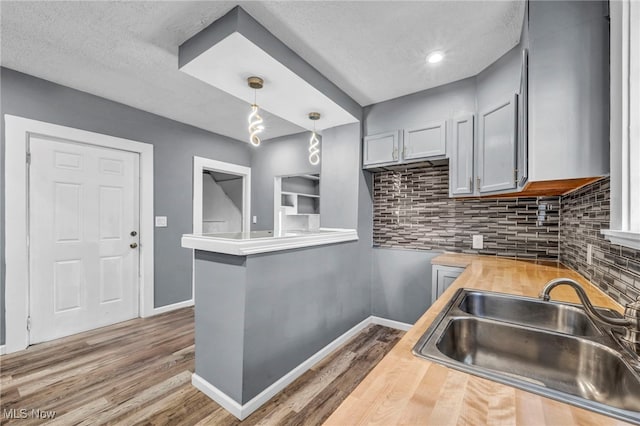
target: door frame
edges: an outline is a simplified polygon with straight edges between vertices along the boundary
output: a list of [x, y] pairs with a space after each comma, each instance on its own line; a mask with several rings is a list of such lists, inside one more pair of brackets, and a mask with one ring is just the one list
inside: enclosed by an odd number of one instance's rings
[[242, 232], [250, 232], [250, 225], [251, 181], [251, 168], [234, 164], [197, 156], [193, 156], [193, 234], [202, 234], [202, 218], [203, 200], [202, 193], [203, 189], [202, 174], [206, 170], [221, 172], [241, 176], [243, 179], [243, 195], [242, 218]]
[[29, 215], [28, 205], [29, 187], [27, 157], [30, 135], [39, 135], [91, 146], [96, 146], [138, 153], [140, 157], [139, 172], [140, 234], [139, 297], [139, 316], [144, 317], [154, 315], [154, 256], [153, 199], [153, 145], [107, 135], [6, 114], [4, 118], [5, 130], [5, 265], [5, 352], [10, 353], [25, 349], [29, 343], [29, 334], [26, 326], [29, 314], [29, 231], [28, 227]]

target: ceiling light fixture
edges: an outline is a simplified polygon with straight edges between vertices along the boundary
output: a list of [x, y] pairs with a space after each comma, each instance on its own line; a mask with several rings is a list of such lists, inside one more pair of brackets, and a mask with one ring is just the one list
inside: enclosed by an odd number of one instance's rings
[[441, 62], [444, 58], [444, 53], [443, 53], [439, 51], [437, 51], [430, 53], [427, 57], [427, 62], [431, 64], [435, 64]]
[[262, 88], [264, 82], [262, 78], [253, 76], [247, 79], [249, 87], [254, 88], [254, 102], [251, 106], [251, 111], [248, 117], [248, 121], [249, 125], [248, 129], [250, 134], [250, 141], [253, 146], [260, 146], [261, 140], [258, 135], [260, 133], [264, 130], [263, 121], [262, 117], [259, 114], [259, 108], [256, 102], [256, 94], [257, 90]]
[[313, 165], [319, 164], [320, 160], [320, 156], [319, 141], [317, 137], [316, 130], [316, 126], [315, 122], [321, 118], [321, 114], [317, 112], [311, 112], [308, 116], [313, 122], [313, 131], [309, 143], [309, 162]]

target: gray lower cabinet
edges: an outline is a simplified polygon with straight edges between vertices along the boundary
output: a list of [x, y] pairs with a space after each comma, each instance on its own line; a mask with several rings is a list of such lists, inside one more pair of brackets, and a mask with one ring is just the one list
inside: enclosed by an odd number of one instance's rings
[[432, 298], [431, 303], [435, 302], [444, 292], [458, 277], [464, 270], [464, 268], [436, 265], [432, 265]]
[[474, 193], [474, 114], [468, 114], [452, 119], [452, 138], [450, 146], [449, 188], [451, 196], [470, 195]]
[[373, 135], [365, 136], [363, 147], [363, 166], [377, 166], [395, 163], [399, 160], [399, 155], [401, 147], [401, 131], [392, 131]]
[[478, 172], [476, 184], [480, 193], [489, 193], [517, 188], [517, 157], [517, 94], [514, 95], [487, 109], [479, 114], [479, 131], [477, 161], [477, 168]]

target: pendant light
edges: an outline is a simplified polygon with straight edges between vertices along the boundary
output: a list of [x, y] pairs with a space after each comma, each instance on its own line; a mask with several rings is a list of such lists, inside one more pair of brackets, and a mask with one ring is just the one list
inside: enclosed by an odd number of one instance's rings
[[319, 141], [317, 137], [316, 131], [316, 127], [315, 122], [321, 118], [321, 114], [317, 112], [311, 112], [308, 116], [313, 122], [313, 131], [309, 143], [309, 158], [308, 156], [309, 162], [313, 165], [317, 165], [320, 161], [320, 156]]
[[256, 147], [260, 145], [261, 141], [258, 134], [264, 130], [263, 121], [262, 117], [259, 114], [259, 108], [256, 102], [256, 95], [257, 89], [261, 89], [264, 83], [262, 78], [254, 76], [247, 78], [249, 87], [254, 88], [254, 102], [251, 106], [251, 111], [248, 117], [248, 121], [249, 125], [248, 130], [250, 134], [250, 143]]

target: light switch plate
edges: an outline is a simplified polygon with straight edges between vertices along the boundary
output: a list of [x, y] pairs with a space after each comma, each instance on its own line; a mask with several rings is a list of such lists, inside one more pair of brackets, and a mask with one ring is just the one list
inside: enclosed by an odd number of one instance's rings
[[587, 249], [586, 260], [588, 265], [592, 265], [592, 257], [593, 245], [591, 244], [587, 244]]
[[253, 224], [257, 224], [257, 216], [253, 216], [252, 221]]
[[473, 235], [472, 240], [472, 248], [475, 249], [483, 249], [483, 236], [481, 235]]
[[156, 216], [155, 219], [155, 227], [167, 227], [167, 217], [165, 216]]

